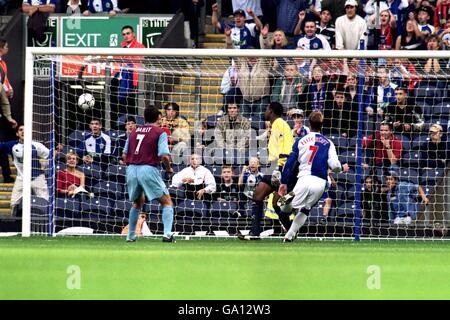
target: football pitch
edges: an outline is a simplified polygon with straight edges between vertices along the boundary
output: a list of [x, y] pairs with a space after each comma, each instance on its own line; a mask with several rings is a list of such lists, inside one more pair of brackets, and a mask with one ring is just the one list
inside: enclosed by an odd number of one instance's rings
[[137, 243], [125, 243], [124, 238], [114, 237], [33, 237], [26, 239], [18, 237], [0, 238], [0, 299], [108, 299], [217, 300], [253, 299], [262, 300], [346, 299], [450, 299], [450, 242], [394, 241], [328, 241], [298, 240], [292, 243], [270, 240], [244, 242], [234, 239], [207, 239], [179, 240], [175, 243], [162, 243], [160, 238], [138, 239]]

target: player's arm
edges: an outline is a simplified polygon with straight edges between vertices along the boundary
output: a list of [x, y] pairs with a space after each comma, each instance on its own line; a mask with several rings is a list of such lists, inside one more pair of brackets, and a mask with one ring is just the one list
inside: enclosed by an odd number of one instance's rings
[[348, 165], [344, 165], [344, 169], [340, 162], [337, 154], [336, 149], [333, 143], [330, 140], [330, 146], [328, 154], [328, 160], [327, 162], [329, 167], [332, 171], [336, 173], [340, 173], [342, 171], [348, 171]]
[[281, 179], [281, 184], [287, 184], [294, 170], [296, 165], [298, 165], [299, 152], [299, 148], [298, 146], [300, 139], [297, 139], [292, 148], [292, 150], [284, 167], [282, 172]]
[[174, 172], [171, 166], [171, 160], [170, 153], [168, 145], [168, 139], [167, 134], [168, 133], [164, 132], [160, 135], [158, 142], [158, 156], [160, 157], [163, 164], [165, 168], [165, 171], [170, 174]]

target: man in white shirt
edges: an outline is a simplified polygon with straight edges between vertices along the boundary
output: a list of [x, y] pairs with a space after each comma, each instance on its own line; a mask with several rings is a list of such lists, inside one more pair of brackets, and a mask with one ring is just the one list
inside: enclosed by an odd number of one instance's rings
[[356, 14], [358, 4], [356, 0], [346, 0], [345, 5], [346, 15], [340, 16], [336, 21], [336, 48], [339, 50], [359, 50], [360, 44], [360, 40], [363, 39], [365, 40], [365, 44], [364, 48], [368, 47], [367, 46], [367, 26], [366, 22], [363, 18]]
[[190, 161], [190, 166], [182, 170], [173, 176], [172, 181], [172, 186], [178, 188], [184, 185], [186, 192], [186, 198], [191, 199], [195, 199], [201, 200], [205, 198], [205, 194], [212, 195], [216, 190], [216, 183], [213, 175], [210, 170], [201, 165], [201, 160], [200, 156], [196, 154], [192, 154]]

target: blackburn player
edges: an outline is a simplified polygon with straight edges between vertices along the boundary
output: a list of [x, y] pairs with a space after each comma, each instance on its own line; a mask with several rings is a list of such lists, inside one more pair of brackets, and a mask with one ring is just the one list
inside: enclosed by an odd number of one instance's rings
[[148, 200], [158, 199], [162, 207], [162, 216], [164, 231], [163, 242], [176, 242], [170, 229], [172, 229], [174, 211], [172, 202], [167, 188], [162, 179], [159, 169], [160, 162], [163, 163], [166, 171], [169, 175], [173, 174], [173, 170], [170, 165], [171, 161], [168, 145], [168, 136], [157, 124], [160, 114], [158, 109], [153, 106], [147, 106], [144, 113], [145, 125], [137, 127], [129, 136], [124, 149], [124, 154], [126, 155], [127, 171], [127, 183], [129, 198], [133, 203], [129, 216], [129, 228], [127, 238], [128, 243], [136, 241], [136, 225], [140, 211], [145, 201], [144, 192]]
[[309, 121], [311, 132], [303, 138], [296, 141], [282, 172], [281, 180], [281, 184], [278, 192], [280, 196], [286, 195], [288, 187], [287, 185], [298, 161], [298, 180], [293, 190], [294, 194], [291, 205], [298, 212], [295, 217], [289, 230], [284, 238], [284, 242], [292, 242], [298, 231], [305, 222], [309, 213], [311, 208], [318, 202], [326, 189], [327, 183], [328, 168], [337, 173], [342, 171], [346, 172], [350, 169], [346, 163], [342, 166], [338, 158], [334, 144], [320, 133], [323, 123], [323, 115], [319, 112], [312, 112], [309, 117]]
[[[247, 235], [238, 234], [238, 238], [242, 240], [260, 240], [261, 227], [260, 225], [263, 215], [264, 199], [272, 193], [277, 191], [280, 181], [281, 171], [288, 157], [292, 150], [292, 146], [295, 142], [290, 128], [286, 121], [282, 120], [283, 106], [277, 102], [271, 102], [268, 106], [265, 113], [265, 120], [270, 122], [272, 126], [268, 147], [270, 162], [277, 162], [278, 168], [273, 171], [272, 175], [265, 175], [258, 184], [253, 194], [252, 213], [252, 225], [250, 233]], [[290, 221], [288, 216], [284, 215], [279, 215], [280, 221], [285, 228], [289, 228]]]

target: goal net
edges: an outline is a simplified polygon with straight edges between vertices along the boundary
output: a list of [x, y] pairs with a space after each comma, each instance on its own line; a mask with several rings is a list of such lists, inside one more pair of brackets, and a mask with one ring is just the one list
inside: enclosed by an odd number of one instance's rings
[[[123, 150], [128, 131], [144, 123], [143, 111], [146, 105], [154, 105], [161, 109], [160, 125], [167, 131], [175, 175], [167, 176], [161, 167], [161, 172], [175, 207], [174, 231], [181, 235], [228, 236], [248, 232], [252, 222], [252, 195], [265, 175], [270, 179], [281, 164], [279, 146], [269, 144], [287, 141], [264, 115], [269, 103], [280, 103], [282, 107], [281, 121], [289, 126], [294, 139], [301, 139], [308, 131], [308, 115], [315, 110], [324, 114], [323, 134], [334, 143], [341, 163], [349, 166], [349, 172], [329, 175], [327, 191], [312, 209], [299, 236], [345, 238], [386, 238], [437, 239], [446, 237], [450, 217], [447, 136], [450, 111], [450, 55], [449, 51], [406, 52], [262, 50], [90, 49], [27, 48], [23, 201], [16, 204], [23, 213], [23, 234], [55, 234], [73, 231], [100, 234], [120, 234], [127, 225], [131, 203], [128, 198]], [[280, 210], [271, 195], [264, 202], [262, 225], [263, 236], [271, 237], [283, 235], [284, 231], [279, 221]], [[156, 200], [146, 199], [141, 222], [144, 234], [162, 234], [161, 208]], [[293, 176], [289, 192], [297, 182]]]

